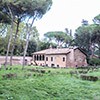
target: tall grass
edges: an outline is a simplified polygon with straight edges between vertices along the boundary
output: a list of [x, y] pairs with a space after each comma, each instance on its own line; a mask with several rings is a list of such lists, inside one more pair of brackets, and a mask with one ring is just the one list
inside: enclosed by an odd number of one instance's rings
[[[8, 70], [0, 70], [0, 100], [100, 100], [100, 80], [96, 81], [98, 82], [84, 81], [79, 78], [77, 78], [73, 76], [71, 77], [72, 76], [68, 73], [72, 70], [76, 70], [74, 69], [57, 69], [47, 68], [32, 66], [27, 66], [26, 65], [25, 70], [21, 70], [21, 66], [13, 66], [11, 70], [9, 65], [9, 67]], [[5, 78], [2, 77], [2, 75], [8, 74], [10, 73], [17, 74], [17, 77]], [[45, 72], [43, 74], [41, 70], [45, 70]], [[35, 70], [30, 70], [30, 69], [34, 69]]]

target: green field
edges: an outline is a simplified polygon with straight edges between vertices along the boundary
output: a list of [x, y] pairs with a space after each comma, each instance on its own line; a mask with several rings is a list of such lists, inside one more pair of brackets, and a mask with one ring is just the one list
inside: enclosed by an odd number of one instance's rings
[[[97, 81], [96, 82], [83, 80], [78, 76], [74, 75], [72, 76], [68, 73], [72, 70], [77, 70], [75, 69], [60, 69], [47, 68], [30, 66], [26, 66], [24, 70], [21, 70], [21, 66], [13, 66], [12, 68], [8, 68], [8, 70], [0, 70], [0, 100], [100, 100], [100, 79]], [[100, 70], [99, 70], [95, 72], [87, 73], [90, 74], [95, 75], [100, 77]], [[5, 77], [3, 76], [8, 74], [12, 74], [15, 76], [11, 76]]]

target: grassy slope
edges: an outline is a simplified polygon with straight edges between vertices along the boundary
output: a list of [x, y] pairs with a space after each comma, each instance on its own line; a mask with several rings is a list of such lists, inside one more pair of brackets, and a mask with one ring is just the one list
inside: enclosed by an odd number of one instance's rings
[[[32, 72], [25, 70], [24, 71], [17, 69], [13, 68], [13, 70], [7, 70], [6, 72], [3, 70], [0, 71], [0, 100], [100, 100], [100, 80], [96, 82], [84, 81], [80, 79], [74, 78], [76, 77], [71, 77], [68, 73], [68, 71], [71, 69], [50, 69], [46, 68], [46, 73], [44, 74], [40, 74], [36, 72]], [[15, 73], [17, 74], [17, 78], [9, 79], [2, 79], [2, 75], [6, 73]], [[50, 70], [50, 73], [48, 73], [48, 70]], [[29, 74], [32, 76], [27, 76]]]

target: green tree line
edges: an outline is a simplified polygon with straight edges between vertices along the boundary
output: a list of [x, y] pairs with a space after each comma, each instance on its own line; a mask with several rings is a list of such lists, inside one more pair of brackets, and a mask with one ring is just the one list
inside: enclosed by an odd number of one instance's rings
[[82, 23], [82, 25], [78, 27], [75, 31], [74, 36], [72, 35], [72, 31], [66, 28], [65, 31], [66, 32], [60, 31], [51, 31], [44, 34], [44, 40], [40, 40], [39, 38], [39, 34], [38, 30], [34, 25], [34, 21], [38, 19], [42, 18], [43, 15], [50, 9], [52, 4], [52, 0], [28, 0], [0, 0], [0, 55], [2, 55], [6, 56], [5, 63], [5, 67], [7, 64], [7, 57], [10, 56], [10, 65], [12, 65], [12, 61], [13, 55], [19, 56], [23, 56], [23, 67], [25, 64], [25, 56], [32, 56], [32, 53], [36, 51], [46, 49], [50, 47], [51, 45], [55, 48], [59, 47], [59, 48], [63, 47], [76, 46], [84, 50], [85, 53], [87, 54], [88, 58], [93, 57], [95, 54], [99, 59], [100, 57], [100, 14], [93, 18], [93, 24], [89, 24], [87, 20], [83, 20]]
[[[16, 47], [17, 39], [19, 36], [19, 31], [20, 23], [25, 22], [25, 31], [24, 29], [26, 37], [24, 49], [23, 54], [23, 67], [24, 69], [25, 61], [25, 57], [27, 53], [27, 49], [29, 44], [29, 40], [32, 33], [34, 21], [37, 19], [43, 18], [41, 17], [50, 9], [52, 4], [52, 0], [0, 0], [0, 22], [1, 24], [5, 24], [10, 27], [9, 31], [11, 32], [9, 32], [7, 48], [5, 52], [6, 54], [5, 64], [5, 68], [6, 70], [7, 60], [9, 53], [10, 51], [10, 65], [12, 65], [12, 58], [14, 54], [15, 49]], [[9, 28], [6, 28], [6, 30], [7, 31], [3, 32], [8, 34], [8, 30], [7, 29]], [[30, 24], [29, 22], [30, 18], [32, 20]]]

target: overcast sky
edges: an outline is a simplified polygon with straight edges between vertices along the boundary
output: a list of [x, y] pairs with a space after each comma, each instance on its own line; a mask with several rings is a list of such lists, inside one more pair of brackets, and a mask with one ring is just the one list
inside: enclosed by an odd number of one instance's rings
[[81, 25], [82, 18], [83, 19], [88, 20], [90, 24], [91, 22], [92, 24], [92, 20], [96, 15], [100, 14], [100, 0], [53, 0], [53, 4], [50, 11], [45, 14], [42, 19], [39, 20], [35, 22], [35, 26], [36, 25], [39, 32], [41, 36], [45, 33], [49, 31], [64, 31], [66, 27], [67, 28], [72, 29], [74, 31], [77, 27]]

